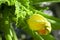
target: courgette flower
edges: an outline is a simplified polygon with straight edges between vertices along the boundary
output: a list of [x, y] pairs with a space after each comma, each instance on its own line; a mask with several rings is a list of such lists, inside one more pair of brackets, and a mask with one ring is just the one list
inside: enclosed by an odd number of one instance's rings
[[33, 14], [27, 21], [28, 24], [30, 29], [32, 30], [36, 30], [37, 32], [41, 34], [42, 33], [43, 34], [47, 31], [49, 31], [50, 33], [51, 29], [51, 25], [49, 21], [48, 23], [48, 20], [46, 18], [39, 14]]

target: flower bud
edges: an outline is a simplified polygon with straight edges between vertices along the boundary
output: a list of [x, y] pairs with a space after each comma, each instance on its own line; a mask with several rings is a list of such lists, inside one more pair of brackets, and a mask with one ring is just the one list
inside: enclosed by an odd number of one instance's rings
[[48, 22], [46, 18], [41, 15], [37, 14], [33, 14], [27, 21], [28, 24], [30, 29], [32, 30], [36, 30], [39, 34], [43, 34], [43, 35], [48, 33], [51, 32], [51, 26], [50, 22]]

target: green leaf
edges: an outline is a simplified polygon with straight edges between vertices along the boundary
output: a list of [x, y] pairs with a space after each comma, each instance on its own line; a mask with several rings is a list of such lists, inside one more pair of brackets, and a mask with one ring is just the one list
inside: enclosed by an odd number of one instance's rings
[[44, 39], [45, 40], [55, 40], [55, 38], [51, 35], [41, 35]]
[[36, 4], [42, 2], [60, 2], [60, 0], [30, 0], [31, 4]]
[[0, 33], [0, 40], [2, 40], [2, 37]]

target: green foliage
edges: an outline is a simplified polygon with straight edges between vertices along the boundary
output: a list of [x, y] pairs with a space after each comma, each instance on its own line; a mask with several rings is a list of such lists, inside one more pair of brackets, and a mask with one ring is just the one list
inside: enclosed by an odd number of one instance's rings
[[0, 40], [2, 40], [2, 35], [0, 33]]
[[[36, 8], [31, 5], [31, 4], [35, 3], [33, 4], [46, 1], [52, 1], [50, 2], [55, 1], [57, 0], [0, 0], [0, 31], [3, 31], [4, 32], [4, 36], [6, 39], [7, 40], [18, 40], [18, 39], [14, 30], [14, 29], [11, 24], [12, 22], [16, 23], [16, 26], [23, 29], [24, 30], [34, 38], [34, 40], [51, 40], [49, 39], [54, 40], [56, 39], [50, 34], [46, 35], [40, 35], [33, 31], [29, 29], [27, 22], [26, 22], [29, 17], [35, 13], [38, 13], [43, 16], [47, 18], [48, 20], [52, 25], [52, 30], [56, 30], [60, 29], [59, 25], [60, 27], [59, 23], [60, 25], [60, 19], [47, 15], [42, 12], [33, 8]], [[0, 35], [0, 39], [2, 40], [1, 37]], [[58, 1], [59, 1], [60, 0], [58, 0]]]
[[34, 4], [42, 2], [59, 2], [60, 0], [30, 0], [31, 4]]

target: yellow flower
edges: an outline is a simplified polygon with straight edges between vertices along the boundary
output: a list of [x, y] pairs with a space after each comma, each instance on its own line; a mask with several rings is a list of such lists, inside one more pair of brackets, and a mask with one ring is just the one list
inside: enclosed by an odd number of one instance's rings
[[[39, 33], [45, 33], [47, 29], [48, 31], [51, 31], [51, 24], [47, 21], [47, 19], [41, 15], [39, 14], [34, 14], [27, 20], [27, 23], [28, 23], [29, 27], [31, 30], [38, 30], [39, 31]], [[41, 30], [45, 30], [41, 32]], [[40, 30], [40, 31], [39, 30]]]

